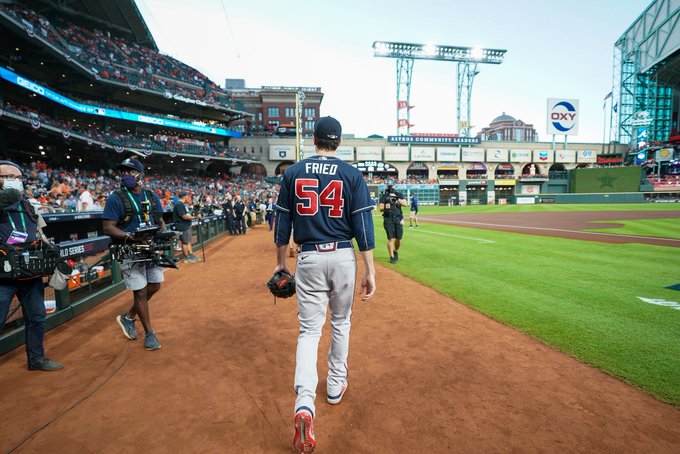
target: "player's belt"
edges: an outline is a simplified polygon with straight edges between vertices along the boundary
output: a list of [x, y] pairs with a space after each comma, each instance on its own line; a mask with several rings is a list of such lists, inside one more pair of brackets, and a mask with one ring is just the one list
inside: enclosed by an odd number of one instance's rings
[[299, 252], [311, 252], [315, 251], [320, 252], [332, 252], [340, 249], [353, 248], [353, 243], [350, 241], [340, 241], [336, 242], [332, 242], [315, 244], [304, 244], [299, 247]]

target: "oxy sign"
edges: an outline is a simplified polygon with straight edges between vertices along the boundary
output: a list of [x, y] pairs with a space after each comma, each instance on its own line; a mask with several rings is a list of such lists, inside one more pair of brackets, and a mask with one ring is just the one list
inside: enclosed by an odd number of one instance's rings
[[547, 103], [547, 134], [564, 135], [574, 135], [578, 134], [579, 106], [579, 100], [575, 99], [552, 98], [548, 98]]

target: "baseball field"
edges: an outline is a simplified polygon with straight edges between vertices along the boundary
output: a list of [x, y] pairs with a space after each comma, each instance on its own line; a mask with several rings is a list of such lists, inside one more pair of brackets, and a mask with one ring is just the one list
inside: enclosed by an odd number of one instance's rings
[[[349, 389], [340, 406], [330, 406], [323, 400], [329, 332], [327, 326], [319, 348], [319, 393], [315, 423], [318, 452], [400, 453], [405, 452], [678, 452], [680, 433], [680, 291], [667, 288], [680, 283], [680, 208], [661, 205], [454, 207], [423, 208], [420, 228], [406, 229], [398, 264], [389, 265], [380, 218], [376, 217], [377, 294], [368, 302], [355, 301], [349, 368]], [[145, 351], [140, 341], [126, 341], [114, 319], [130, 304], [131, 294], [123, 293], [46, 334], [47, 355], [65, 363], [65, 369], [55, 373], [26, 372], [23, 347], [0, 357], [1, 410], [6, 416], [0, 435], [1, 452], [291, 452], [294, 360], [298, 326], [294, 298], [275, 302], [264, 285], [275, 265], [271, 232], [259, 225], [243, 237], [225, 237], [206, 247], [207, 261], [166, 272], [166, 282], [150, 304], [155, 328], [163, 347], [154, 353]]]
[[[676, 406], [680, 405], [680, 252], [680, 207], [660, 205], [555, 205], [487, 207], [426, 207], [420, 212], [421, 227], [406, 230], [403, 250], [395, 267], [399, 272], [510, 326], [514, 327], [584, 362], [599, 368]], [[384, 263], [390, 263], [382, 240], [376, 255]]]

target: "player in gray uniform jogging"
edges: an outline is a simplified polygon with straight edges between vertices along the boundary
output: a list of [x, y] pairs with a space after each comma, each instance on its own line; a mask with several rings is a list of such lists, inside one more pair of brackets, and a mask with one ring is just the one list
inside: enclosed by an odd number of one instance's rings
[[289, 167], [284, 174], [276, 207], [277, 213], [274, 240], [277, 246], [277, 264], [274, 270], [290, 272], [286, 260], [289, 239], [293, 226], [294, 240], [299, 249], [295, 276], [297, 287], [300, 332], [297, 345], [294, 387], [296, 394], [294, 423], [295, 429], [293, 443], [298, 452], [311, 453], [316, 445], [313, 427], [316, 391], [318, 381], [317, 364], [318, 344], [329, 306], [332, 332], [332, 339], [328, 354], [327, 403], [339, 404], [347, 388], [349, 340], [357, 267], [352, 238], [355, 238], [365, 266], [361, 286], [365, 291], [362, 300], [370, 299], [375, 291], [375, 271], [373, 261], [374, 229], [371, 211], [373, 207], [365, 180], [359, 170], [335, 157], [341, 139], [341, 124], [333, 117], [323, 117], [316, 122], [314, 130], [314, 142], [317, 154]]

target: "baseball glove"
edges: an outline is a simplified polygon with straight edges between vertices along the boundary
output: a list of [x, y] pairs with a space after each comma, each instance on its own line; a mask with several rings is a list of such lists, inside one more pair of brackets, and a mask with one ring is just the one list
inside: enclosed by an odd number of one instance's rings
[[296, 287], [295, 280], [293, 276], [283, 271], [280, 271], [273, 274], [273, 275], [266, 284], [270, 291], [275, 297], [282, 298], [287, 298], [293, 296], [296, 291]]

